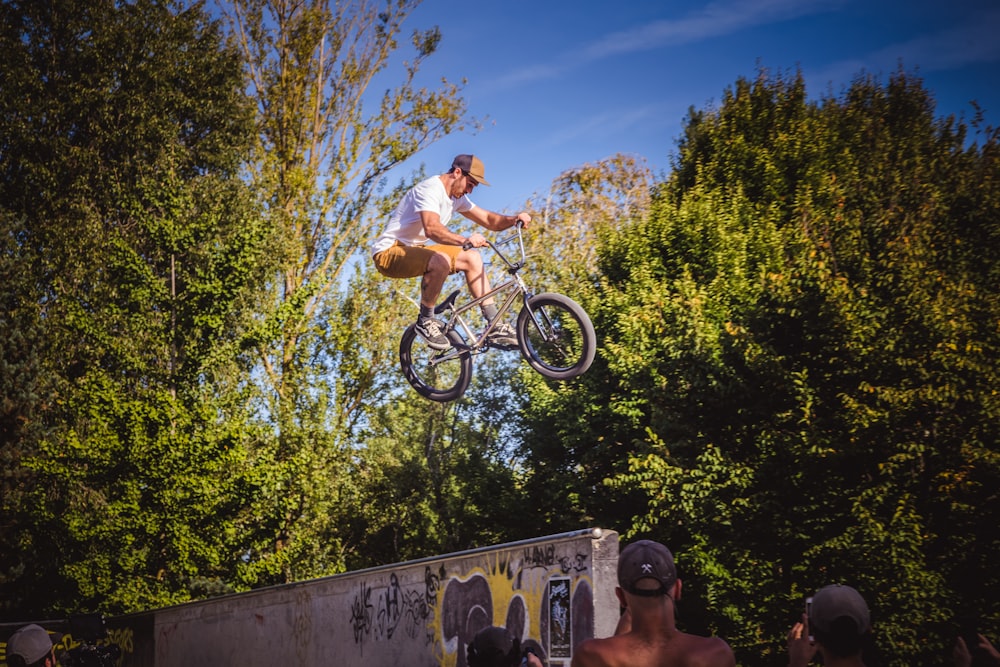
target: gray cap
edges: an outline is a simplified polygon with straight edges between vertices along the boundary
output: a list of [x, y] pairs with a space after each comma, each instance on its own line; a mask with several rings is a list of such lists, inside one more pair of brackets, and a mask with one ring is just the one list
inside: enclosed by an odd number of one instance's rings
[[848, 618], [853, 620], [859, 636], [865, 634], [871, 627], [869, 609], [863, 597], [852, 587], [839, 584], [835, 584], [824, 587], [814, 594], [809, 615], [809, 624], [820, 631], [827, 633], [831, 632], [834, 622], [839, 618]]
[[17, 655], [23, 659], [26, 664], [32, 664], [42, 659], [51, 652], [53, 645], [48, 633], [40, 626], [36, 624], [30, 624], [19, 629], [8, 639], [6, 651], [7, 656]]

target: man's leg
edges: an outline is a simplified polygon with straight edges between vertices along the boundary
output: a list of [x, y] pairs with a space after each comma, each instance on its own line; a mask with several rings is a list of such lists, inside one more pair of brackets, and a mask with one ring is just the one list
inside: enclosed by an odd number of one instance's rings
[[[477, 249], [463, 250], [456, 258], [455, 263], [456, 269], [464, 272], [467, 284], [473, 296], [479, 298], [490, 290], [489, 280], [485, 270], [481, 255]], [[482, 305], [493, 304], [495, 300], [491, 298]]]
[[[474, 297], [478, 298], [490, 291], [491, 287], [480, 253], [474, 249], [460, 252], [456, 259], [456, 268], [465, 272], [467, 284]], [[511, 348], [517, 345], [516, 333], [511, 325], [505, 322], [498, 322], [494, 326], [488, 338], [489, 344], [502, 348]], [[492, 296], [481, 304], [482, 311], [487, 320], [491, 322], [497, 317], [497, 307]]]
[[427, 261], [421, 280], [420, 310], [416, 324], [416, 332], [424, 338], [428, 345], [434, 349], [443, 350], [452, 346], [449, 342], [440, 323], [434, 316], [434, 308], [436, 304], [445, 280], [450, 273], [451, 261], [449, 257], [438, 252], [432, 252]]
[[451, 259], [445, 254], [435, 251], [429, 259], [421, 280], [421, 305], [433, 309], [436, 304], [445, 281], [451, 270]]
[[434, 307], [444, 282], [451, 269], [451, 258], [427, 248], [407, 246], [397, 242], [391, 247], [378, 253], [373, 257], [376, 268], [381, 274], [391, 278], [404, 278], [421, 277], [421, 296], [420, 311], [416, 324], [417, 333], [426, 340], [428, 345], [434, 349], [441, 350], [448, 349], [451, 345], [441, 325], [434, 317]]

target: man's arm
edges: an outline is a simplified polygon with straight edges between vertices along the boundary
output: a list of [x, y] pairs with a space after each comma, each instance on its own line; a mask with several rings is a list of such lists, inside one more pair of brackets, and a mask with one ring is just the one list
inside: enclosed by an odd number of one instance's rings
[[[430, 239], [438, 243], [450, 245], [463, 246], [468, 240], [475, 246], [481, 246], [486, 244], [484, 238], [479, 234], [472, 234], [468, 239], [461, 235], [451, 231], [440, 221], [440, 217], [437, 213], [429, 211], [420, 211], [419, 214], [424, 230], [425, 235]], [[473, 237], [479, 237], [475, 240]]]
[[501, 231], [509, 228], [515, 225], [519, 219], [527, 226], [531, 220], [530, 215], [525, 212], [521, 212], [515, 215], [506, 215], [486, 210], [480, 207], [475, 207], [470, 210], [462, 212], [462, 215], [483, 227], [492, 231]]

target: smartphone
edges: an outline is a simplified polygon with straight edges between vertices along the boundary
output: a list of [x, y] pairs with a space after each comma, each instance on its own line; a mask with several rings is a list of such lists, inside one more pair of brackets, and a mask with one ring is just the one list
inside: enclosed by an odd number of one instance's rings
[[808, 596], [805, 600], [805, 611], [809, 633], [808, 637], [810, 642], [814, 644], [815, 639], [812, 633], [812, 625], [809, 620], [811, 615], [811, 609], [813, 598]]

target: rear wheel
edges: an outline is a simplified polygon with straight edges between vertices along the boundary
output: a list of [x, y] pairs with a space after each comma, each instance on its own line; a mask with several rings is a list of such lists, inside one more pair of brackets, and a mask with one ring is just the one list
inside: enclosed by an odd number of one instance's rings
[[564, 295], [552, 293], [542, 293], [529, 298], [519, 314], [517, 322], [517, 336], [521, 353], [530, 366], [546, 377], [559, 380], [570, 379], [584, 373], [590, 366], [596, 353], [596, 334], [588, 315], [579, 304]]
[[464, 394], [470, 384], [472, 373], [472, 363], [470, 351], [462, 350], [465, 341], [457, 331], [450, 331], [446, 334], [452, 345], [451, 349], [440, 351], [432, 349], [420, 335], [415, 332], [415, 325], [411, 324], [403, 333], [400, 343], [400, 364], [405, 377], [417, 392], [428, 399], [441, 402], [456, 400]]

